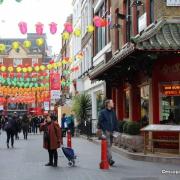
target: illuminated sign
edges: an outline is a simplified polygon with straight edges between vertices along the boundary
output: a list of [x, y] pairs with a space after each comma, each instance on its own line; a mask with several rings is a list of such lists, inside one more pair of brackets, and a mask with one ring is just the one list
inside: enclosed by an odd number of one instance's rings
[[170, 85], [162, 85], [161, 87], [161, 91], [163, 95], [170, 96], [180, 96], [180, 84], [174, 84]]

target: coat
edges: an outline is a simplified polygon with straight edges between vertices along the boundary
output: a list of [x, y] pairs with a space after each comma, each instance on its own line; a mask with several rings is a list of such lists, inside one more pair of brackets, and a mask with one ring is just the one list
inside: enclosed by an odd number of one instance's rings
[[26, 117], [25, 116], [22, 120], [22, 129], [26, 131], [29, 129], [29, 119]]
[[46, 149], [50, 150], [54, 150], [58, 148], [60, 148], [61, 144], [62, 141], [60, 140], [62, 139], [61, 136], [61, 130], [59, 124], [56, 122], [52, 121], [51, 123], [44, 123], [40, 125], [40, 131], [46, 131], [46, 129], [48, 130], [49, 138], [49, 143], [44, 137], [43, 142], [43, 147]]

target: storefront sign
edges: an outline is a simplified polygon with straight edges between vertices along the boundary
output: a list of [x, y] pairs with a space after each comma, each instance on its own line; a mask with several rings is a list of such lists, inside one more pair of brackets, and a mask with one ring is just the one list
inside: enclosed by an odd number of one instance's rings
[[144, 30], [147, 26], [147, 16], [145, 12], [143, 15], [139, 17], [138, 22], [138, 31], [139, 33]]
[[60, 90], [60, 74], [58, 73], [53, 73], [51, 74], [50, 75], [51, 89], [52, 90]]
[[60, 99], [60, 91], [58, 90], [51, 90], [51, 99], [57, 100], [55, 99]]
[[50, 102], [46, 101], [44, 103], [44, 109], [45, 111], [49, 111], [49, 103]]
[[162, 94], [168, 96], [180, 96], [180, 84], [174, 84], [172, 85], [162, 85], [162, 89], [161, 87], [162, 91]]
[[171, 66], [170, 66], [166, 64], [163, 66], [162, 71], [163, 74], [167, 74], [171, 73], [169, 74], [174, 73], [179, 73], [180, 71], [180, 63], [177, 63], [175, 64]]
[[169, 6], [180, 6], [180, 0], [167, 0], [167, 1], [166, 5]]

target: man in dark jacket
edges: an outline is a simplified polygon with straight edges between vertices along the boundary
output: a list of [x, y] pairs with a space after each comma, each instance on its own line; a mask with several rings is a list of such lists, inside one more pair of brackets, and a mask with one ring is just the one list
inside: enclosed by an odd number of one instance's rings
[[116, 131], [117, 131], [117, 120], [115, 112], [113, 111], [114, 105], [113, 101], [111, 100], [106, 100], [105, 105], [105, 109], [102, 110], [99, 115], [98, 124], [98, 131], [102, 131], [102, 132], [105, 136], [107, 140], [108, 146], [108, 150], [107, 155], [108, 161], [111, 166], [115, 163], [112, 159], [112, 154], [111, 150], [113, 138], [113, 132]]

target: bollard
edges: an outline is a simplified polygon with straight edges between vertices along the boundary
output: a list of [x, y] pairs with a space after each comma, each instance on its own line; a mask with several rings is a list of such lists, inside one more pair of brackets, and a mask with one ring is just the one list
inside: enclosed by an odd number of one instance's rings
[[69, 129], [67, 132], [67, 147], [72, 148], [71, 139], [71, 133]]
[[100, 169], [109, 169], [109, 164], [107, 158], [107, 140], [106, 139], [102, 139], [101, 144], [101, 158]]

